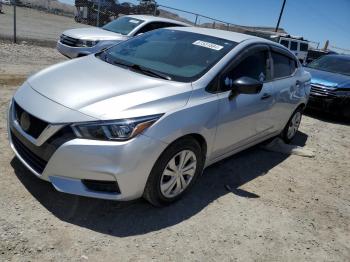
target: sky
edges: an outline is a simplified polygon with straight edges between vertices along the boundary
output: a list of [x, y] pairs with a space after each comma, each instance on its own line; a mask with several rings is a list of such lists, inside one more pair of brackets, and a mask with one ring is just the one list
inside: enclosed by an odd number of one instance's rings
[[[330, 45], [350, 50], [350, 0], [287, 0], [280, 26], [292, 35], [303, 36], [305, 39], [316, 42], [320, 42], [320, 47], [323, 46], [326, 40], [330, 40]], [[283, 0], [187, 0], [157, 0], [158, 4], [185, 10], [204, 15], [228, 22], [234, 24], [252, 26], [268, 26], [275, 27], [282, 6]], [[74, 3], [74, 0], [60, 0], [61, 2]], [[128, 0], [136, 4], [137, 0]], [[201, 22], [207, 22], [203, 18]], [[187, 16], [185, 18], [192, 18]]]

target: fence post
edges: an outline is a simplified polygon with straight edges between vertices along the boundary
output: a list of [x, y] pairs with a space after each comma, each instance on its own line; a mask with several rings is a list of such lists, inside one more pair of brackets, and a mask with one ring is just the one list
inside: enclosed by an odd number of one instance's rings
[[14, 29], [13, 34], [13, 39], [14, 43], [17, 43], [16, 30], [16, 1], [18, 0], [14, 0], [12, 1], [13, 3], [13, 13], [14, 11], [13, 19], [13, 25], [14, 23], [13, 31]]
[[100, 24], [100, 8], [101, 0], [99, 0], [98, 3], [98, 8], [97, 17], [97, 21], [96, 22], [98, 28]]
[[198, 15], [196, 15], [195, 20], [195, 25], [194, 23], [195, 27], [197, 25]]

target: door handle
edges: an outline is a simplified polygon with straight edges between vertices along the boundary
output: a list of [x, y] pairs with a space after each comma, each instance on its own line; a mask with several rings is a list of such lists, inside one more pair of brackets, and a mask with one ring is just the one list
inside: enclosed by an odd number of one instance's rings
[[271, 94], [268, 93], [264, 93], [261, 98], [261, 100], [263, 100], [267, 99], [271, 97]]

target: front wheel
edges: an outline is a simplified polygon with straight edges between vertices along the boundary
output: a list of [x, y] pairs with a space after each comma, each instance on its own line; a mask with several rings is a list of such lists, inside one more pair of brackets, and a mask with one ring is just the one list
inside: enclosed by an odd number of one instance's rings
[[197, 141], [189, 137], [178, 140], [171, 145], [164, 151], [155, 164], [148, 179], [144, 193], [144, 197], [152, 204], [155, 206], [165, 206], [177, 200], [182, 197], [184, 193], [190, 189], [198, 176], [203, 171], [204, 160], [200, 145]]
[[287, 124], [281, 134], [281, 138], [283, 139], [285, 143], [290, 143], [295, 136], [297, 132], [301, 122], [302, 116], [302, 109], [300, 106], [293, 114], [289, 120]]

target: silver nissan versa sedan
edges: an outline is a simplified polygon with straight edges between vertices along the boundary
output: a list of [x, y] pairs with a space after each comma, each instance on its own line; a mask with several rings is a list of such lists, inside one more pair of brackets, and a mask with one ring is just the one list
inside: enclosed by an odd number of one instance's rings
[[129, 15], [120, 17], [103, 26], [102, 28], [94, 27], [72, 29], [64, 31], [57, 43], [57, 50], [62, 54], [69, 58], [74, 58], [96, 53], [114, 45], [137, 35], [145, 33], [149, 31], [161, 28], [178, 26], [181, 27], [190, 25], [175, 20], [159, 17], [147, 15]]
[[166, 205], [178, 199], [191, 188], [206, 166], [272, 137], [280, 135], [287, 143], [292, 140], [297, 131], [310, 91], [310, 76], [301, 66], [296, 57], [281, 45], [262, 39], [242, 34], [211, 29], [187, 27], [154, 30], [129, 40], [99, 53], [52, 66], [30, 77], [17, 91], [10, 106], [8, 121], [10, 143], [16, 155], [30, 171], [40, 178], [50, 182], [59, 191], [84, 196], [114, 200], [129, 200], [144, 197], [156, 206]]

